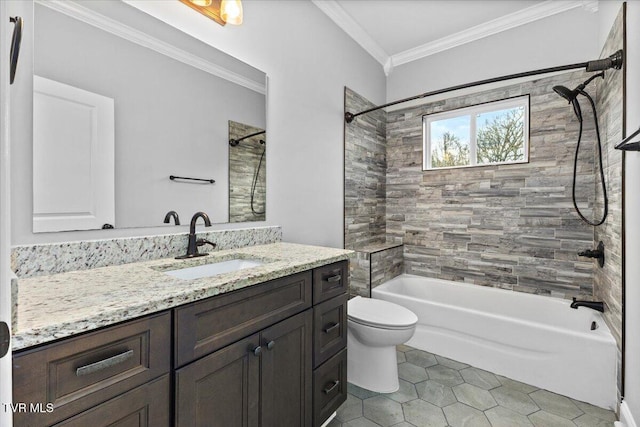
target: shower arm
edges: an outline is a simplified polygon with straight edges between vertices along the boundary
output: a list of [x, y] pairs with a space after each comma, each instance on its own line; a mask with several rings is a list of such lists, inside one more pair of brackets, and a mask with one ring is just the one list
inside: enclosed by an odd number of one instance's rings
[[473, 82], [454, 86], [429, 92], [395, 101], [368, 109], [357, 113], [345, 112], [345, 119], [346, 123], [350, 123], [358, 116], [384, 108], [407, 102], [432, 96], [463, 89], [488, 84], [514, 79], [538, 75], [583, 68], [588, 72], [602, 71], [611, 68], [620, 70], [622, 68], [624, 56], [623, 50], [619, 50], [607, 58], [585, 62], [530, 71], [512, 74]]

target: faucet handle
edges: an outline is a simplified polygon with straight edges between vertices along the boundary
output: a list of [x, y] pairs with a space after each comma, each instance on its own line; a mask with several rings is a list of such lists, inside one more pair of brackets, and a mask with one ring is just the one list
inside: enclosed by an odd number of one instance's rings
[[217, 246], [216, 243], [214, 243], [208, 240], [204, 239], [199, 239], [195, 242], [198, 247], [206, 244], [211, 245], [212, 248], [214, 248]]

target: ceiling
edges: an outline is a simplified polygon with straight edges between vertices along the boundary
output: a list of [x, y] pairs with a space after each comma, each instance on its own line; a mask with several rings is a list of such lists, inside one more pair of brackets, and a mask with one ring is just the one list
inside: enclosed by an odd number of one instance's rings
[[341, 28], [375, 58], [384, 68], [386, 74], [390, 73], [394, 67], [412, 61], [522, 25], [579, 7], [583, 7], [594, 12], [598, 9], [598, 0], [509, 0], [487, 0], [483, 1], [471, 0], [312, 0], [314, 4], [326, 14]]

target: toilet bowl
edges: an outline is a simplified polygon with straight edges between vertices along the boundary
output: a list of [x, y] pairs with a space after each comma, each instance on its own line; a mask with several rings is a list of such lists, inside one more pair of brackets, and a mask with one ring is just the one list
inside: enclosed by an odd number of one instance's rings
[[396, 350], [396, 345], [402, 344], [408, 341], [414, 334], [417, 321], [417, 316], [405, 307], [386, 301], [361, 297], [359, 296], [348, 301], [347, 313], [348, 317], [348, 367], [347, 372], [348, 382], [365, 389], [382, 393], [391, 393], [399, 390]]

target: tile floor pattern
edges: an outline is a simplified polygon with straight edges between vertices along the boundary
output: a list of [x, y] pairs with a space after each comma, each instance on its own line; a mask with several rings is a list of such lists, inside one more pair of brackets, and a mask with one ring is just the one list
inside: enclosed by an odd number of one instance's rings
[[398, 346], [398, 364], [401, 390], [390, 394], [379, 394], [349, 384], [347, 401], [337, 410], [337, 415], [327, 427], [413, 427], [565, 427], [612, 427], [617, 416], [612, 412], [522, 383], [446, 358], [406, 346]]

